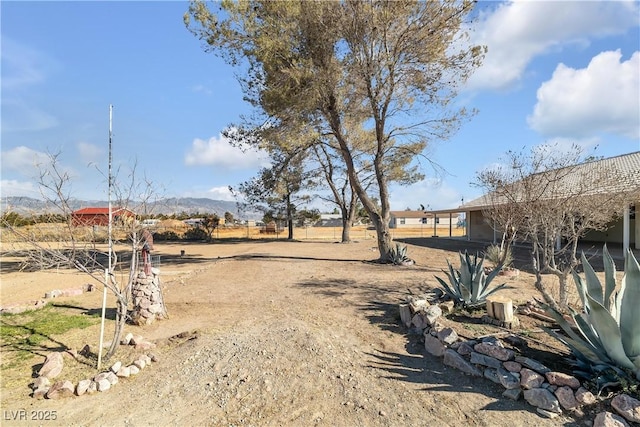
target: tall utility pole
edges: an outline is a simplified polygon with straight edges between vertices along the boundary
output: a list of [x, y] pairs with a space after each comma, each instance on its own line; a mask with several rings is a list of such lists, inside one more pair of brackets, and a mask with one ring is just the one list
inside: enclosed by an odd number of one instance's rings
[[109, 122], [108, 155], [108, 213], [109, 217], [108, 228], [108, 253], [109, 257], [108, 262], [108, 269], [110, 274], [112, 270], [112, 250], [113, 246], [112, 237], [112, 223], [113, 217], [111, 197], [112, 193], [112, 125], [113, 105], [109, 105]]
[[101, 319], [101, 325], [97, 366], [99, 370], [101, 366], [106, 312], [107, 281], [111, 280], [113, 243], [112, 238], [112, 205], [111, 201], [112, 187], [112, 124], [113, 106], [109, 104], [109, 124], [108, 147], [108, 267], [105, 273], [105, 284], [103, 290], [103, 297]]

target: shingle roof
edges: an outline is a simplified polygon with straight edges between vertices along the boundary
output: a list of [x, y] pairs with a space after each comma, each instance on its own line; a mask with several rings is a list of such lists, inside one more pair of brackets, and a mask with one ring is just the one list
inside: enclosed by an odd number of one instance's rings
[[[552, 186], [555, 195], [567, 195], [578, 190], [580, 185], [585, 183], [584, 176], [593, 178], [587, 182], [603, 183], [599, 186], [595, 186], [587, 193], [580, 192], [584, 194], [636, 192], [640, 192], [640, 151], [604, 159], [587, 162], [574, 166], [540, 173], [532, 176], [544, 177], [549, 175], [560, 176], [559, 181]], [[483, 208], [493, 205], [490, 195], [484, 195], [462, 205], [465, 210]], [[559, 173], [565, 169], [570, 172], [566, 176]], [[608, 177], [612, 179], [598, 179], [598, 177]], [[523, 181], [512, 184], [516, 186]], [[549, 198], [554, 197], [550, 193]], [[563, 194], [558, 194], [559, 190]]]

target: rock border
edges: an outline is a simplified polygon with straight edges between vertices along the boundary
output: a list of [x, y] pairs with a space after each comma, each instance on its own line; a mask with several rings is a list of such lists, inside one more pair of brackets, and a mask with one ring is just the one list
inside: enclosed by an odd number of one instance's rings
[[[108, 391], [113, 386], [119, 382], [120, 378], [128, 378], [136, 375], [159, 360], [155, 354], [141, 354], [126, 366], [120, 360], [112, 364], [108, 370], [101, 372], [90, 378], [82, 379], [76, 385], [68, 380], [59, 380], [52, 383], [52, 379], [56, 378], [62, 373], [64, 365], [63, 354], [65, 353], [76, 356], [72, 351], [65, 352], [52, 352], [47, 355], [43, 364], [31, 386], [33, 391], [31, 396], [36, 399], [59, 399], [77, 396], [90, 395], [95, 393]], [[139, 350], [147, 350], [155, 347], [155, 345], [141, 336], [128, 333], [121, 342], [122, 345], [132, 345]], [[80, 353], [89, 351], [88, 344]]]
[[[438, 321], [443, 312], [452, 312], [452, 302], [437, 303], [442, 295], [437, 289], [434, 293], [408, 297], [405, 303], [399, 304], [399, 310], [402, 323], [413, 332], [423, 336], [425, 350], [431, 355], [442, 358], [443, 364], [454, 368], [468, 375], [485, 378], [504, 387], [503, 397], [516, 401], [522, 398], [536, 409], [537, 413], [546, 418], [554, 418], [568, 411], [583, 417], [582, 407], [596, 403], [598, 399], [580, 383], [576, 377], [560, 372], [553, 371], [536, 360], [516, 354], [514, 350], [508, 349], [498, 337], [486, 337], [480, 340], [462, 340], [453, 329], [443, 327]], [[629, 427], [627, 422], [640, 423], [640, 401], [626, 394], [620, 394], [612, 399], [610, 403], [613, 412], [605, 411], [598, 413], [593, 421], [593, 427], [600, 427], [613, 425]]]
[[86, 292], [92, 292], [95, 288], [93, 284], [86, 284], [79, 288], [57, 289], [46, 292], [43, 299], [29, 301], [21, 303], [15, 303], [0, 307], [0, 314], [20, 314], [29, 311], [41, 309], [45, 307], [52, 298], [78, 296]]

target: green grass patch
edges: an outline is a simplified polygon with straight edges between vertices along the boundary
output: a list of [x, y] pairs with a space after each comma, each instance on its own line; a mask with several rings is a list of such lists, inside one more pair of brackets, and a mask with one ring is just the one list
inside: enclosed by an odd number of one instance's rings
[[[45, 350], [52, 346], [64, 348], [64, 344], [56, 340], [54, 336], [62, 334], [74, 329], [82, 329], [94, 325], [100, 321], [99, 317], [66, 313], [64, 309], [51, 304], [41, 309], [17, 314], [5, 314], [0, 317], [0, 340], [3, 352], [10, 353], [14, 362], [28, 358], [35, 352]], [[9, 367], [5, 365], [3, 369]]]

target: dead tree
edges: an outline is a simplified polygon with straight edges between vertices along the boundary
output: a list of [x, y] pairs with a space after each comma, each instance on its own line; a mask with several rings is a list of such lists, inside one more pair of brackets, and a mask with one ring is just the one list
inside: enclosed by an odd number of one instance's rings
[[[572, 270], [579, 266], [578, 241], [591, 231], [607, 229], [613, 220], [621, 215], [625, 204], [630, 201], [630, 194], [618, 184], [629, 178], [611, 162], [595, 161], [585, 161], [580, 147], [574, 145], [569, 151], [562, 152], [558, 147], [547, 146], [534, 149], [529, 153], [507, 152], [505, 165], [478, 173], [479, 184], [487, 190], [485, 214], [503, 234], [503, 247], [508, 248], [518, 237], [531, 245], [532, 266], [536, 277], [535, 285], [549, 304], [560, 309], [566, 309], [568, 305], [568, 279]], [[553, 295], [543, 282], [543, 274], [555, 275], [558, 280], [558, 295]]]
[[[88, 275], [95, 281], [110, 291], [116, 298], [116, 314], [114, 334], [110, 347], [105, 355], [107, 360], [115, 353], [128, 318], [128, 311], [131, 300], [131, 292], [134, 281], [139, 271], [138, 255], [144, 243], [144, 237], [141, 232], [141, 227], [135, 218], [123, 219], [117, 226], [115, 232], [128, 239], [131, 251], [128, 265], [115, 252], [96, 249], [95, 242], [84, 239], [79, 233], [79, 228], [73, 225], [70, 191], [71, 178], [60, 163], [60, 153], [49, 154], [47, 163], [39, 165], [39, 185], [43, 199], [58, 211], [67, 221], [64, 225], [64, 231], [57, 242], [46, 241], [20, 227], [16, 227], [6, 223], [2, 225], [20, 240], [28, 244], [33, 249], [28, 251], [27, 260], [31, 268], [42, 270], [51, 268], [70, 267]], [[132, 195], [138, 195], [137, 207], [143, 206], [148, 207], [155, 193], [149, 180], [136, 180], [135, 165], [129, 173], [127, 186], [116, 186], [116, 205], [122, 208], [132, 207]]]

